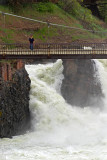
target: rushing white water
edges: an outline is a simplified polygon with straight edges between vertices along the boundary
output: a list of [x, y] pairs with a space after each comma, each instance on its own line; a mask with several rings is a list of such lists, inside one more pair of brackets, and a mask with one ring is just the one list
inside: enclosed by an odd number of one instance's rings
[[98, 68], [100, 81], [101, 81], [103, 92], [105, 96], [104, 101], [104, 105], [103, 110], [96, 108], [93, 109], [90, 107], [85, 108], [73, 107], [67, 104], [61, 95], [60, 88], [63, 77], [62, 73], [63, 69], [62, 61], [60, 59], [55, 63], [47, 64], [43, 65], [39, 64], [40, 65], [31, 65], [25, 66], [28, 72], [31, 79], [30, 105], [30, 109], [32, 114], [32, 132], [29, 132], [24, 135], [20, 136], [13, 137], [13, 139], [0, 139], [0, 160], [56, 160], [54, 159], [61, 160], [107, 160], [107, 106], [107, 100], [106, 102], [107, 96], [107, 61], [105, 60], [95, 61]]

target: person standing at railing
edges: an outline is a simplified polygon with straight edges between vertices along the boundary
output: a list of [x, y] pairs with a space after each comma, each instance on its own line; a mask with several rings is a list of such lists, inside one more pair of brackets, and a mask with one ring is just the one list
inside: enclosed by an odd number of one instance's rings
[[31, 35], [29, 39], [30, 44], [30, 48], [33, 52], [33, 49], [34, 39], [32, 35]]

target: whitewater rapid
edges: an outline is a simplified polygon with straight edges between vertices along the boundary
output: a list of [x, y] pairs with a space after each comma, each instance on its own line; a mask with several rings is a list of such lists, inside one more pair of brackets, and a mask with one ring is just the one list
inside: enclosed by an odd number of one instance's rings
[[88, 107], [82, 108], [74, 106], [68, 105], [62, 96], [60, 90], [62, 82], [64, 77], [62, 73], [63, 69], [62, 60], [58, 60], [54, 63], [33, 65], [26, 65], [26, 68], [29, 74], [31, 80], [30, 103], [30, 109], [32, 116], [32, 130], [28, 132], [24, 135], [18, 136], [13, 137], [13, 139], [9, 139], [5, 138], [0, 140], [0, 160], [56, 160], [54, 159], [61, 160], [107, 160], [107, 81], [107, 60], [94, 60], [97, 68], [98, 68], [98, 73], [94, 76], [97, 76], [97, 80], [101, 81], [102, 90], [105, 96], [103, 100], [104, 104], [103, 109], [97, 108]]

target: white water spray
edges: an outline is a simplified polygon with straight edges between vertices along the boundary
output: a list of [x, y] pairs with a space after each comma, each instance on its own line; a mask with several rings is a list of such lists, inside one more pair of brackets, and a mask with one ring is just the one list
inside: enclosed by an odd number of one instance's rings
[[[43, 65], [31, 65], [25, 66], [28, 72], [31, 79], [30, 105], [30, 109], [32, 113], [33, 120], [32, 121], [33, 132], [30, 132], [25, 135], [14, 137], [12, 140], [6, 139], [0, 141], [1, 149], [5, 150], [5, 154], [8, 160], [51, 160], [57, 159], [60, 160], [107, 160], [106, 147], [107, 149], [107, 116], [106, 109], [101, 111], [98, 109], [93, 109], [89, 107], [85, 108], [73, 107], [67, 104], [61, 95], [60, 90], [61, 82], [62, 84], [63, 74], [62, 75], [63, 67], [62, 62], [63, 61], [59, 60], [55, 63]], [[103, 92], [105, 95], [104, 103], [106, 108], [106, 102], [107, 88], [106, 84], [107, 72], [104, 61], [102, 66], [102, 63], [95, 60], [97, 66], [99, 71], [99, 76], [101, 81]]]

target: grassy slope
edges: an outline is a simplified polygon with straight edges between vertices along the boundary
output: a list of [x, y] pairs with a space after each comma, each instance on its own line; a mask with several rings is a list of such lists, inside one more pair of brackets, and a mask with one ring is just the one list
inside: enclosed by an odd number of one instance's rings
[[[17, 42], [22, 42], [26, 43], [28, 42], [28, 38], [30, 34], [33, 34], [35, 39], [36, 39], [36, 42], [62, 42], [83, 41], [87, 41], [92, 42], [92, 40], [95, 42], [101, 41], [105, 41], [106, 39], [107, 34], [95, 34], [85, 31], [73, 29], [67, 29], [59, 27], [55, 27], [51, 26], [48, 31], [48, 28], [46, 24], [42, 24], [35, 22], [30, 21], [21, 19], [19, 19], [15, 17], [6, 16], [5, 19], [5, 24], [4, 26], [4, 21], [2, 16], [0, 14], [0, 42], [10, 43]], [[47, 21], [54, 23], [67, 25], [72, 27], [85, 28], [90, 29], [103, 31], [107, 31], [107, 26], [101, 21], [91, 15], [90, 11], [85, 9], [81, 7], [79, 13], [81, 14], [81, 18], [78, 19], [67, 13], [54, 4], [48, 3], [46, 4], [40, 3], [37, 4], [33, 4], [32, 6], [26, 6], [17, 13], [16, 14], [23, 16], [32, 18], [40, 20]], [[0, 10], [4, 12], [12, 13], [12, 12], [8, 7], [4, 6], [0, 6]]]

